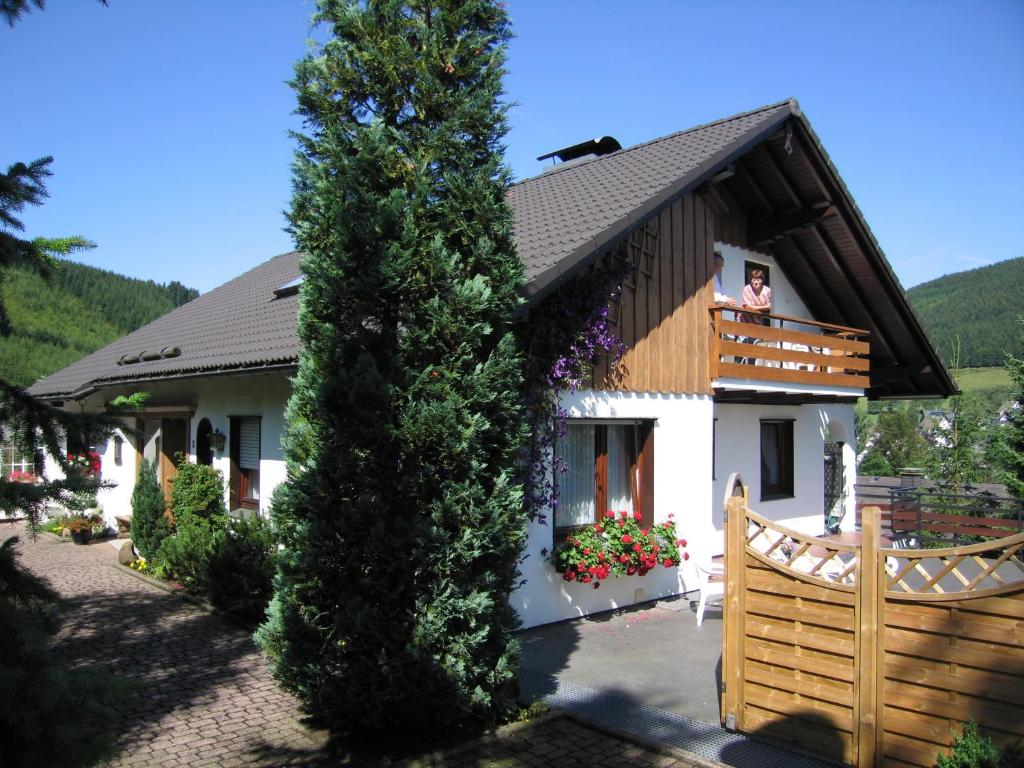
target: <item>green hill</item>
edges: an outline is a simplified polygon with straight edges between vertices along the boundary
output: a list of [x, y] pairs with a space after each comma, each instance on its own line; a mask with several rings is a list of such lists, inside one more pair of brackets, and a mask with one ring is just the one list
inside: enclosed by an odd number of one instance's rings
[[1024, 354], [1017, 317], [1024, 312], [1019, 293], [1024, 284], [1024, 256], [984, 267], [948, 275], [911, 288], [906, 294], [944, 360], [950, 364], [956, 337], [960, 338], [960, 368], [1002, 366], [1007, 352], [1020, 356]]
[[174, 281], [167, 285], [128, 277], [74, 262], [62, 262], [48, 286], [34, 273], [12, 269], [1, 288], [14, 331], [10, 338], [0, 338], [0, 378], [23, 387], [55, 371], [198, 296], [198, 292]]

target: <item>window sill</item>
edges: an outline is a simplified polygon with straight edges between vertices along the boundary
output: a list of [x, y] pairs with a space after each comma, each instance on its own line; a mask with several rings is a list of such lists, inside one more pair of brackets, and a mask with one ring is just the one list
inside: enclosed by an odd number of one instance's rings
[[762, 494], [759, 500], [763, 502], [796, 498], [793, 493], [783, 492], [778, 493], [774, 493]]

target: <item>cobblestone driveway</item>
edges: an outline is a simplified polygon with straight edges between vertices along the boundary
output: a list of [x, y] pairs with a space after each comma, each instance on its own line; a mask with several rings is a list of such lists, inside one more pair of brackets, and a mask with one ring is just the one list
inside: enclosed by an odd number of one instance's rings
[[[101, 664], [120, 676], [143, 682], [143, 689], [118, 709], [118, 757], [109, 765], [158, 767], [247, 766], [316, 766], [361, 764], [331, 759], [322, 751], [326, 734], [304, 728], [296, 702], [276, 685], [249, 634], [216, 615], [150, 585], [116, 567], [116, 550], [104, 542], [81, 547], [44, 534], [31, 542], [21, 526], [5, 524], [0, 528], [0, 540], [16, 533], [21, 538], [22, 563], [47, 578], [69, 603], [54, 649], [67, 663]], [[560, 716], [500, 730], [498, 734], [447, 753], [428, 755], [409, 761], [405, 765], [453, 768], [518, 768], [528, 766], [664, 766], [668, 768], [692, 765], [682, 759], [643, 749]]]

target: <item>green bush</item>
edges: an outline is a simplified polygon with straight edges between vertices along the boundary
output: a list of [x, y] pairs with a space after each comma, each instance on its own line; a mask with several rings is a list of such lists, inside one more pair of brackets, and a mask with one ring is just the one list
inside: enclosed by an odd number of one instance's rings
[[200, 519], [222, 523], [226, 513], [224, 501], [224, 480], [221, 472], [206, 465], [189, 463], [180, 456], [176, 476], [172, 479], [171, 508], [175, 521], [180, 523], [185, 517], [193, 516]]
[[177, 519], [173, 535], [164, 539], [156, 553], [154, 566], [157, 574], [164, 578], [174, 577], [190, 590], [199, 591], [204, 589], [206, 568], [214, 533], [218, 526], [224, 522], [219, 519], [215, 522], [192, 515], [186, 514]]
[[139, 553], [148, 560], [154, 559], [162, 543], [170, 533], [170, 525], [165, 513], [165, 499], [157, 478], [156, 466], [154, 462], [144, 461], [131, 498], [133, 514], [131, 525], [132, 542]]
[[263, 619], [272, 593], [272, 581], [276, 566], [277, 543], [269, 522], [255, 515], [246, 520], [231, 520], [227, 526], [214, 532], [206, 567], [204, 586], [213, 605], [247, 622], [255, 623]]
[[986, 736], [980, 732], [976, 723], [971, 720], [963, 725], [962, 734], [954, 741], [950, 756], [939, 756], [935, 768], [1024, 768], [1024, 754], [1019, 745], [1013, 745], [1001, 750]]

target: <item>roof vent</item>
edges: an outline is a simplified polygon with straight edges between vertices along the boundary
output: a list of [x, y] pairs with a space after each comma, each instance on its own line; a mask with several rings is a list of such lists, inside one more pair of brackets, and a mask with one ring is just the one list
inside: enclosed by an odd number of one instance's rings
[[305, 278], [302, 274], [293, 279], [274, 290], [274, 294], [275, 298], [279, 298], [299, 293], [299, 288]]
[[591, 157], [599, 157], [617, 151], [622, 148], [619, 142], [611, 136], [604, 136], [576, 144], [539, 156], [536, 160], [541, 161], [551, 158], [556, 158], [563, 163], [579, 159]]

